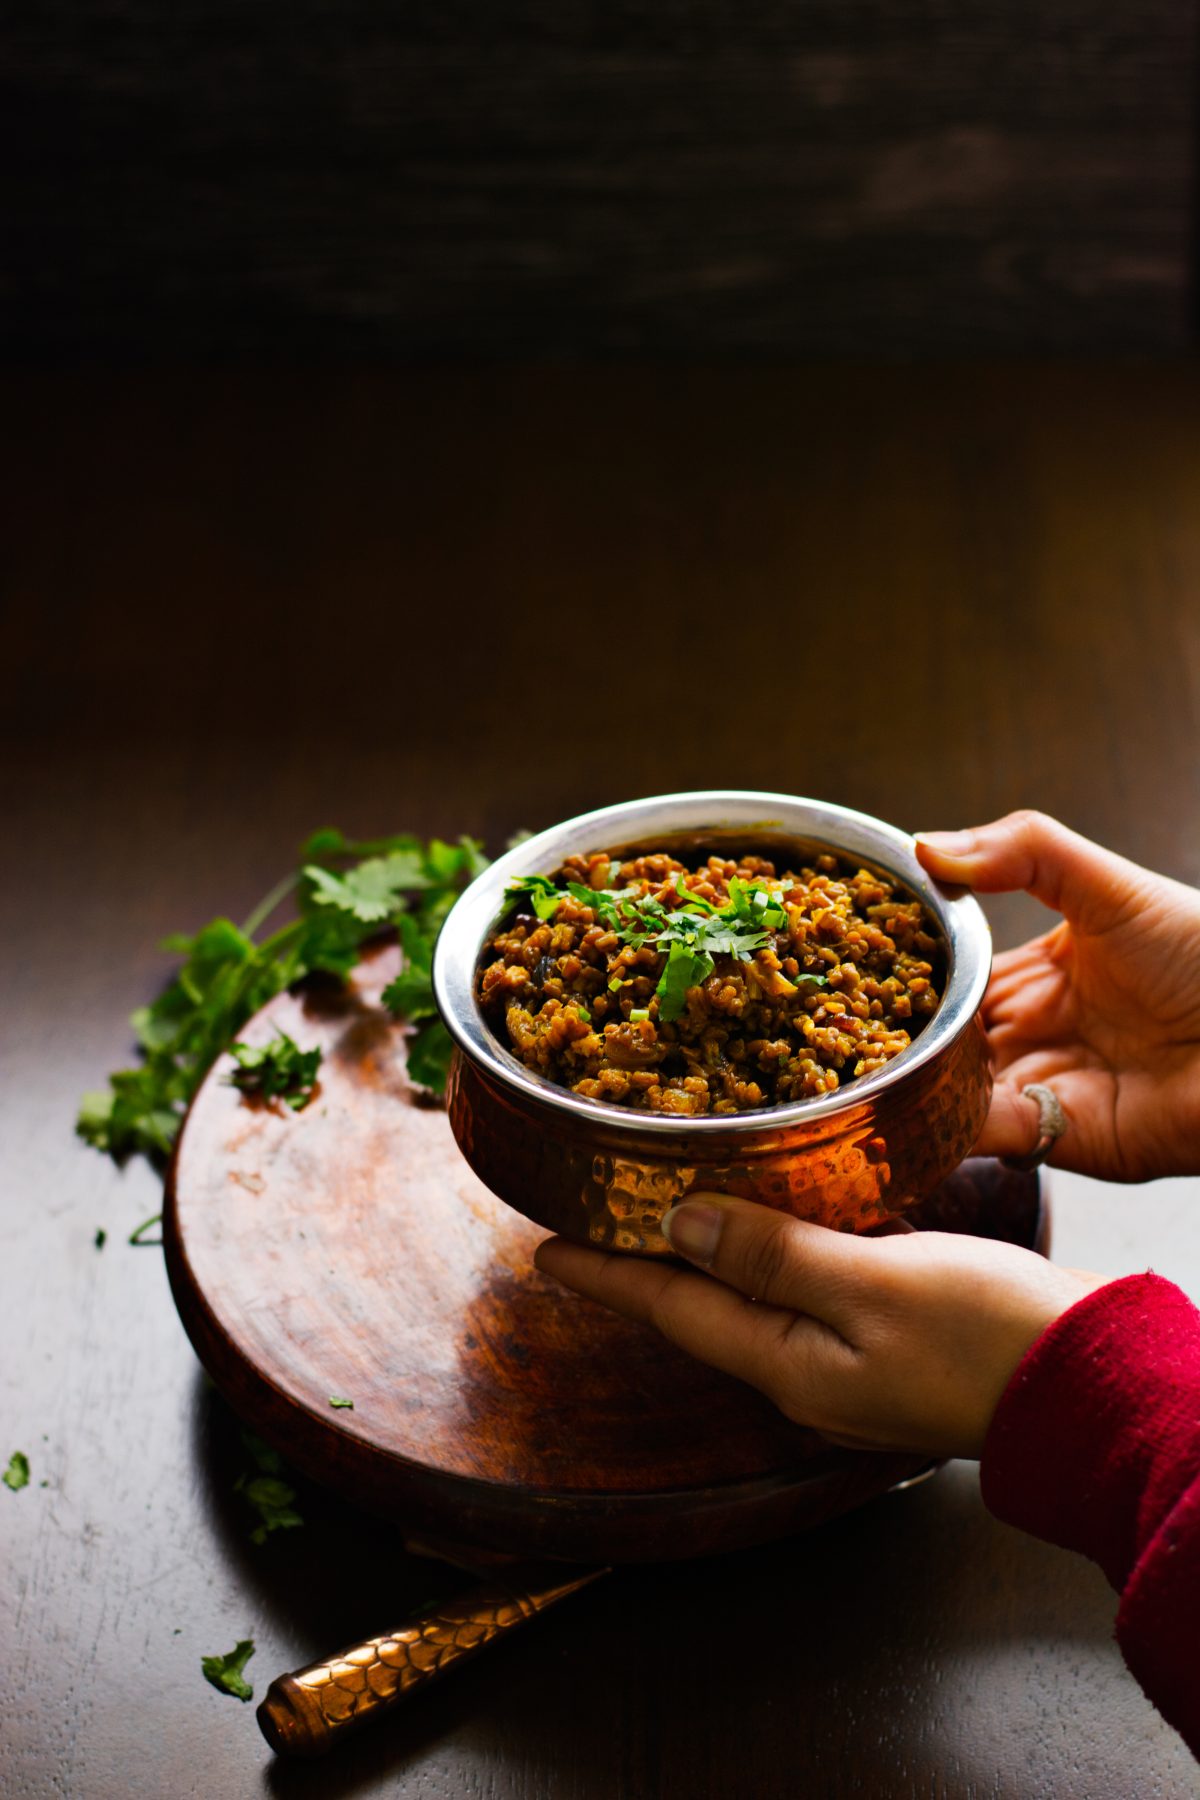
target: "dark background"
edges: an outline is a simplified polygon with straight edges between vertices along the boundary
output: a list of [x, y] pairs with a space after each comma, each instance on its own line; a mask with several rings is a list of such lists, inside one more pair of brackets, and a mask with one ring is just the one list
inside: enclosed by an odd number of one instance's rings
[[0, 76], [1, 326], [14, 358], [371, 357], [721, 353], [758, 356], [1096, 349], [1170, 350], [1189, 344], [1196, 144], [1196, 7], [1170, 0], [672, 0], [450, 0], [438, 7], [349, 0], [13, 0]]
[[[132, 1055], [127, 1015], [168, 973], [161, 935], [252, 908], [314, 826], [506, 836], [635, 793], [731, 784], [816, 793], [914, 828], [966, 823], [1034, 803], [1152, 866], [1200, 881], [1200, 379], [1195, 366], [1196, 8], [1189, 4], [499, 5], [55, 4], [10, 6], [0, 65], [0, 1141], [0, 1456], [30, 1454], [32, 1486], [0, 1497], [0, 1788], [21, 1800], [401, 1794], [427, 1800], [709, 1800], [805, 1793], [924, 1800], [1184, 1800], [1196, 1767], [1124, 1670], [1111, 1636], [1115, 1598], [1092, 1566], [1003, 1528], [983, 1510], [969, 1464], [807, 1537], [724, 1561], [621, 1573], [325, 1769], [272, 1767], [250, 1713], [203, 1683], [198, 1659], [255, 1635], [254, 1685], [398, 1618], [448, 1581], [338, 1499], [304, 1490], [305, 1528], [254, 1549], [232, 1484], [241, 1466], [236, 1424], [202, 1382], [154, 1252], [124, 1242], [160, 1199], [149, 1167], [114, 1168], [71, 1136], [77, 1096]], [[1113, 1275], [1153, 1262], [1200, 1294], [1196, 1183], [1136, 1192], [1066, 1181], [1058, 1186], [1059, 1255]], [[1001, 946], [1038, 927], [1041, 909], [1019, 896], [988, 904]]]

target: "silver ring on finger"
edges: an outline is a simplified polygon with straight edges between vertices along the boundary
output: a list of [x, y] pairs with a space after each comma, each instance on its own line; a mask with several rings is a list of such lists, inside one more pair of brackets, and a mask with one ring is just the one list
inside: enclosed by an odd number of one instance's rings
[[1032, 1099], [1038, 1107], [1038, 1138], [1032, 1150], [1023, 1155], [1005, 1157], [1001, 1159], [1005, 1167], [1022, 1172], [1034, 1170], [1046, 1162], [1056, 1144], [1068, 1128], [1068, 1116], [1059, 1098], [1052, 1088], [1042, 1083], [1031, 1083], [1022, 1088], [1022, 1096]]

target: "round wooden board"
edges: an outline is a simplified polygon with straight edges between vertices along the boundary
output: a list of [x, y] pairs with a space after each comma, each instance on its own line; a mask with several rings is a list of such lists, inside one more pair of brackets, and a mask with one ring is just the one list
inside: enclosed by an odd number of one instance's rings
[[[277, 997], [244, 1030], [244, 1041], [262, 1043], [281, 1030], [324, 1053], [316, 1095], [303, 1111], [247, 1099], [229, 1083], [230, 1059], [217, 1063], [191, 1106], [168, 1182], [163, 1228], [170, 1281], [187, 1333], [214, 1380], [241, 1415], [300, 1469], [418, 1533], [498, 1551], [609, 1561], [692, 1555], [742, 1546], [827, 1518], [918, 1472], [919, 1458], [840, 1451], [785, 1420], [760, 1394], [677, 1353], [651, 1330], [617, 1318], [537, 1273], [531, 1255], [544, 1232], [493, 1198], [462, 1161], [442, 1111], [406, 1084], [403, 1031], [379, 1004], [379, 991], [398, 969], [398, 952], [387, 946], [369, 954], [346, 989], [325, 985]], [[942, 1223], [1032, 1243], [1039, 1215], [1036, 1180], [971, 1163], [941, 1193]], [[353, 1399], [353, 1410], [332, 1408], [331, 1395]]]

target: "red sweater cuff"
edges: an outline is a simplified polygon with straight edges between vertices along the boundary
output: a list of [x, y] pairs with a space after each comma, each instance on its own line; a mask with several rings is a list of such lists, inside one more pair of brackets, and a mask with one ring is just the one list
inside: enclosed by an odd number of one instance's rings
[[1165, 1524], [1200, 1471], [1200, 1313], [1175, 1285], [1149, 1273], [1113, 1281], [1072, 1306], [1037, 1339], [1014, 1373], [993, 1417], [980, 1462], [984, 1502], [996, 1516], [1048, 1541], [1084, 1553], [1099, 1563], [1116, 1589], [1123, 1589], [1139, 1557]]
[[1196, 1621], [1200, 1616], [1200, 1477], [1160, 1526], [1143, 1553], [1123, 1594], [1115, 1632], [1129, 1668], [1167, 1720], [1181, 1732], [1196, 1755], [1200, 1758], [1200, 1689], [1195, 1660]]

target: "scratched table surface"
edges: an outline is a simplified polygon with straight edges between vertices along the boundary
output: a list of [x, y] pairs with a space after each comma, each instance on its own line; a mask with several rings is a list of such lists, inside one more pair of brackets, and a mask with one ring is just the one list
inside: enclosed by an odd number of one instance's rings
[[[76, 1096], [130, 1056], [127, 1016], [171, 967], [156, 941], [220, 912], [244, 917], [312, 827], [481, 834], [491, 845], [585, 806], [663, 788], [745, 785], [821, 794], [913, 827], [960, 824], [1031, 803], [1182, 879], [1200, 880], [1200, 375], [1191, 367], [1008, 366], [923, 369], [638, 369], [54, 376], [8, 382], [0, 681], [3, 810], [0, 1455], [29, 1454], [30, 1486], [0, 1493], [0, 1788], [10, 1799], [297, 1795], [581, 1800], [789, 1795], [1180, 1797], [1196, 1792], [1195, 1765], [1125, 1671], [1112, 1637], [1115, 1598], [1095, 1568], [991, 1520], [969, 1463], [806, 1536], [721, 1560], [620, 1571], [325, 1765], [274, 1765], [247, 1707], [205, 1684], [199, 1658], [254, 1637], [253, 1684], [395, 1622], [457, 1579], [318, 1487], [298, 1484], [304, 1524], [256, 1546], [235, 1484], [245, 1465], [236, 1422], [206, 1384], [174, 1314], [159, 1252], [125, 1239], [159, 1205], [156, 1176], [139, 1162], [118, 1170], [71, 1136]], [[1200, 1296], [1200, 1181], [1127, 1189], [1059, 1178], [1055, 1254], [1113, 1274], [1152, 1264]], [[990, 903], [998, 942], [1013, 943], [1043, 922], [1032, 901]]]

